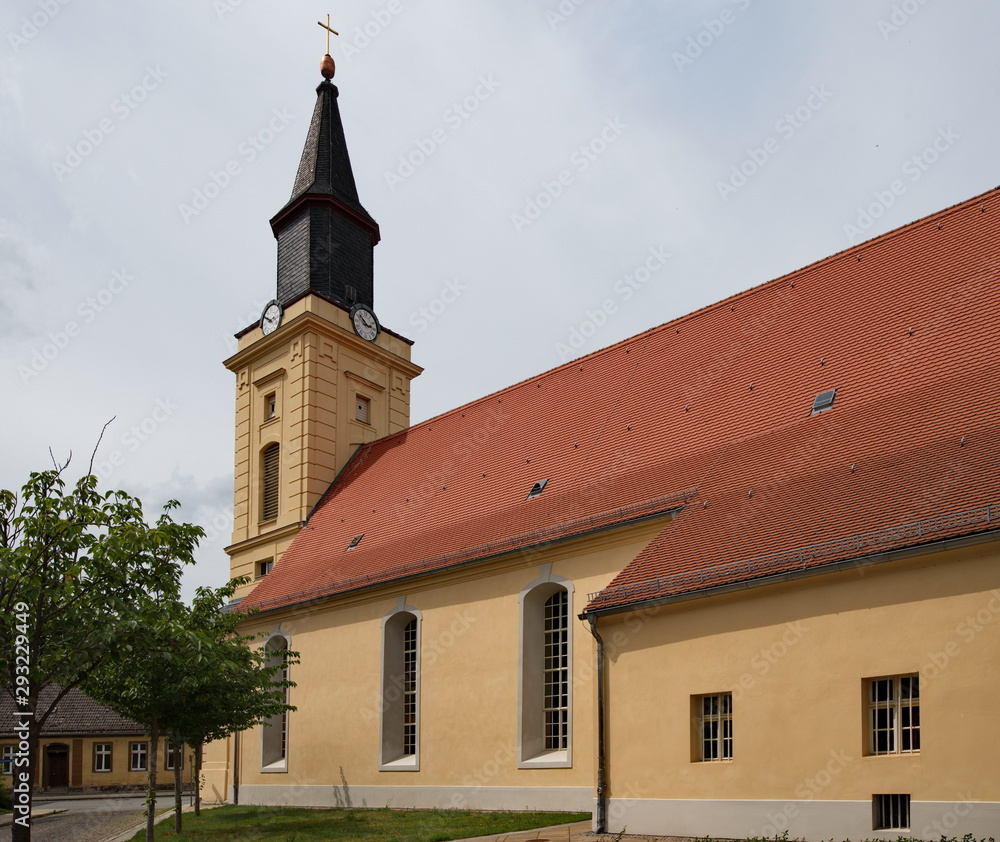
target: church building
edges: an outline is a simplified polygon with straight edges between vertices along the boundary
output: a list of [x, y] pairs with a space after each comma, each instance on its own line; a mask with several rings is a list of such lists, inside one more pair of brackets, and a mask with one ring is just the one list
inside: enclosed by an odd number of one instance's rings
[[737, 838], [778, 835], [809, 839], [988, 836], [1000, 829], [1000, 733], [995, 726], [1000, 675], [1000, 188], [416, 425], [409, 421], [412, 342], [381, 323], [374, 309], [373, 254], [380, 228], [358, 199], [328, 57], [291, 197], [270, 223], [278, 243], [276, 299], [238, 337], [238, 350], [226, 363], [236, 381], [235, 516], [230, 571], [253, 580], [237, 594], [247, 633], [260, 633], [278, 662], [292, 649], [290, 712], [206, 752], [206, 797], [255, 804], [591, 810], [599, 831]]

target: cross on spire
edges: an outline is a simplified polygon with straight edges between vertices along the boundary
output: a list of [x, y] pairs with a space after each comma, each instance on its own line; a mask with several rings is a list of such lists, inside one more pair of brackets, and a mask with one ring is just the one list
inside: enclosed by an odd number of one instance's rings
[[318, 25], [327, 30], [326, 37], [326, 54], [330, 55], [330, 34], [339, 35], [337, 31], [332, 29], [330, 25], [330, 16], [328, 13], [325, 25], [322, 21], [317, 21]]

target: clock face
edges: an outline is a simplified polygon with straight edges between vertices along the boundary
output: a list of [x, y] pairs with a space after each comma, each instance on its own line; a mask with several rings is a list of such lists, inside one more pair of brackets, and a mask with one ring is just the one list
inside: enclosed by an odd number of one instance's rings
[[380, 331], [380, 326], [374, 312], [368, 307], [364, 305], [355, 305], [351, 312], [351, 317], [354, 328], [358, 336], [368, 341], [374, 341], [377, 337]]
[[271, 301], [265, 308], [261, 316], [260, 325], [262, 332], [265, 336], [275, 331], [280, 324], [283, 313], [283, 309], [280, 303], [276, 301]]

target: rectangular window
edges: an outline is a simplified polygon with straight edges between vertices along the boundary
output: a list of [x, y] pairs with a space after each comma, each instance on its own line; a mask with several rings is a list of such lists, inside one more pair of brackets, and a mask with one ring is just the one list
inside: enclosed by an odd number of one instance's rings
[[882, 755], [919, 752], [920, 742], [919, 679], [917, 675], [874, 678], [867, 681], [867, 704], [870, 739], [869, 752], [873, 755]]
[[265, 407], [264, 416], [265, 420], [269, 420], [275, 418], [277, 414], [276, 393], [270, 393], [265, 398]]
[[273, 559], [268, 560], [259, 562], [258, 569], [258, 578], [265, 576], [270, 573], [273, 567]]
[[356, 398], [356, 420], [366, 424], [370, 423], [370, 401], [368, 398], [358, 395]]
[[178, 745], [168, 739], [165, 746], [165, 771], [173, 771], [175, 768], [175, 763], [179, 763], [180, 768], [183, 768], [183, 744]]
[[878, 794], [873, 797], [873, 829], [878, 830], [886, 829], [895, 830], [899, 829], [906, 830], [910, 828], [910, 802], [911, 796], [907, 794]]
[[733, 754], [732, 693], [699, 696], [699, 722], [700, 760], [705, 761], [715, 761], [732, 760]]
[[112, 770], [112, 743], [94, 743], [94, 772], [106, 772], [110, 773]]
[[2, 775], [11, 775], [12, 773], [13, 760], [16, 749], [16, 745], [4, 745], [2, 748], [2, 756], [0, 756], [0, 766], [2, 766]]
[[147, 742], [130, 742], [130, 771], [147, 771]]

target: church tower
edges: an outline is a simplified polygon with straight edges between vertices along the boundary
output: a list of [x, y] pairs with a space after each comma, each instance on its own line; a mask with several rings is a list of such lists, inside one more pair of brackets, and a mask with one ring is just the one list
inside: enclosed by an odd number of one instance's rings
[[[231, 560], [231, 575], [259, 579], [271, 570], [329, 486], [360, 445], [409, 427], [409, 381], [422, 370], [410, 361], [411, 341], [380, 325], [374, 310], [373, 251], [380, 238], [378, 226], [359, 201], [339, 111], [333, 59], [327, 54], [320, 67], [324, 79], [317, 89], [317, 100], [289, 202], [269, 221], [278, 244], [276, 297], [264, 309], [260, 320], [237, 334], [238, 352], [224, 363], [236, 376], [234, 519], [232, 545], [226, 548]], [[254, 582], [236, 594], [244, 597]]]

